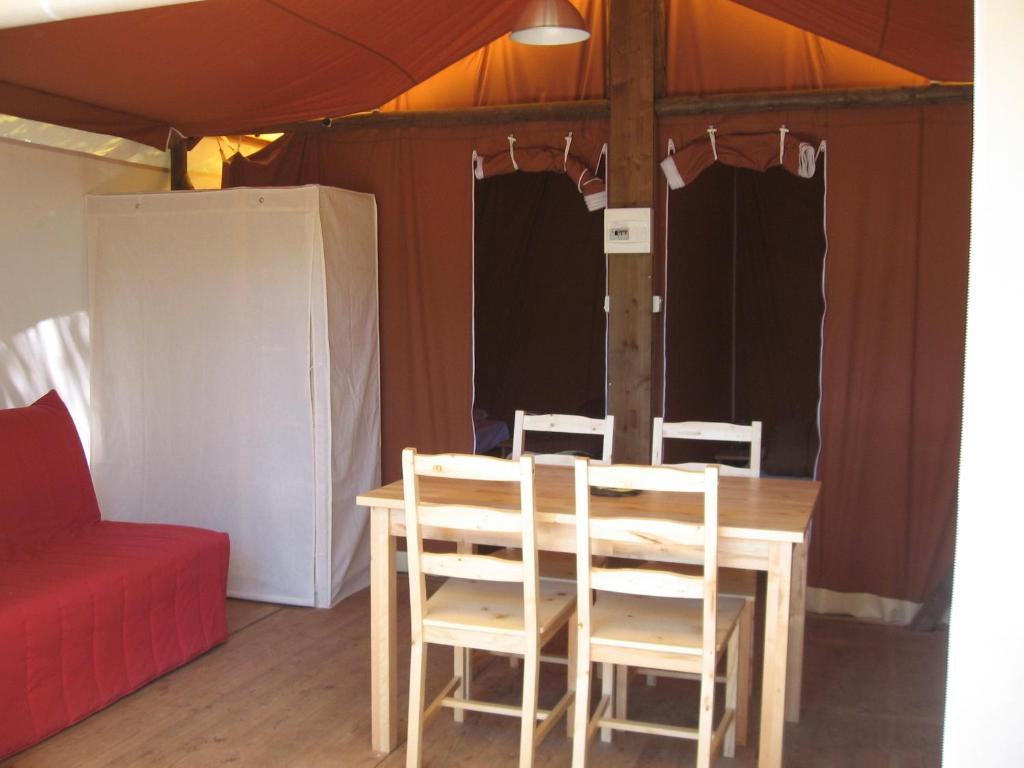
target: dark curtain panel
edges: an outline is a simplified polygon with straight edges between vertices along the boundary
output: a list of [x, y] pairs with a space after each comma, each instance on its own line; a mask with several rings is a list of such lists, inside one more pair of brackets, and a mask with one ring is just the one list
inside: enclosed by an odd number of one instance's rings
[[[815, 178], [807, 181], [776, 167], [764, 173], [716, 164], [703, 172], [693, 183], [669, 195], [667, 353], [666, 419], [672, 420], [730, 421], [736, 423], [763, 422], [763, 474], [812, 476], [819, 443], [817, 421], [823, 301], [821, 291], [824, 254], [824, 169], [820, 166]], [[670, 461], [703, 460], [736, 461], [737, 447], [727, 444], [669, 443], [666, 458]]]
[[475, 406], [488, 412], [490, 418], [507, 421], [511, 429], [515, 409], [604, 416], [605, 340], [605, 259], [602, 246], [602, 212], [588, 212], [578, 190], [565, 174], [517, 172], [475, 182]]
[[[691, 184], [669, 195], [668, 273], [665, 291], [666, 360], [665, 419], [670, 420], [732, 421], [732, 300], [734, 279], [733, 248], [733, 183], [734, 169], [717, 164], [710, 167]], [[721, 445], [673, 440], [665, 444], [664, 460], [670, 462], [712, 460]]]

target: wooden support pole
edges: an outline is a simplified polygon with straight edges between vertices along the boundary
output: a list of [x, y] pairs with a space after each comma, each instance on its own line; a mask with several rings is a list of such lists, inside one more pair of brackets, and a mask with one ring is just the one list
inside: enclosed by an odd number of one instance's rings
[[[608, 207], [652, 207], [654, 202], [655, 150], [654, 70], [657, 9], [657, 0], [611, 0], [609, 31], [609, 78], [610, 126], [608, 172]], [[649, 458], [651, 423], [652, 295], [652, 254], [608, 254], [608, 412], [615, 416], [616, 434], [614, 456], [617, 462], [645, 463]]]
[[177, 132], [172, 130], [169, 136], [167, 148], [170, 158], [170, 187], [172, 191], [194, 189], [188, 175], [188, 158], [187, 153], [194, 143]]

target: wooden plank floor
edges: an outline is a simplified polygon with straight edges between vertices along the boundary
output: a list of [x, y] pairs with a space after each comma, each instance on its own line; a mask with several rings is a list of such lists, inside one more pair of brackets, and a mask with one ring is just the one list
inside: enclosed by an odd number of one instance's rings
[[[230, 600], [228, 612], [230, 635], [227, 643], [37, 746], [0, 763], [0, 768], [170, 766], [323, 766], [399, 768], [404, 765], [404, 748], [383, 759], [369, 751], [369, 595], [364, 590], [328, 612]], [[946, 633], [916, 634], [905, 630], [813, 615], [808, 619], [803, 721], [786, 727], [786, 766], [800, 768], [922, 768], [939, 765], [945, 671]], [[425, 765], [440, 768], [515, 766], [518, 746], [518, 720], [468, 712], [465, 725], [457, 726], [445, 710], [429, 724], [425, 738]], [[688, 742], [618, 733], [612, 745], [595, 744], [590, 764], [596, 768], [655, 768], [693, 764], [694, 750]], [[693, 722], [696, 699], [694, 684], [662, 679], [653, 690], [636, 678], [630, 688], [630, 715], [664, 718], [668, 722]], [[516, 702], [521, 686], [504, 659], [495, 659], [482, 665], [476, 694], [497, 700]], [[571, 747], [560, 725], [539, 749], [537, 767], [567, 766]], [[428, 691], [438, 689], [451, 673], [451, 652], [431, 647]], [[564, 667], [543, 666], [541, 704], [551, 704], [564, 688]], [[756, 723], [747, 749], [739, 748], [735, 760], [718, 759], [717, 766], [736, 768], [756, 766]], [[402, 648], [400, 670], [404, 695], [408, 664], [407, 646]], [[407, 609], [398, 624], [401, 637], [408, 634]]]

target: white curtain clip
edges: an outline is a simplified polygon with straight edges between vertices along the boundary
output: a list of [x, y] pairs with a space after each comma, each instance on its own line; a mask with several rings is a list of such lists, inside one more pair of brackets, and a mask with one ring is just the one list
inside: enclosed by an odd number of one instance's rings
[[714, 160], [718, 162], [718, 156], [716, 143], [716, 139], [717, 129], [713, 126], [708, 126], [707, 132], [709, 136], [713, 154]]
[[673, 139], [669, 138], [667, 144], [667, 155], [674, 155], [676, 152], [676, 146]]
[[785, 125], [781, 125], [779, 130], [780, 134], [779, 159], [779, 164], [783, 166], [784, 159], [785, 141], [785, 137], [789, 130]]
[[516, 139], [513, 134], [509, 134], [507, 138], [509, 143], [509, 151], [512, 164], [515, 170], [518, 171], [519, 167], [516, 161], [514, 153], [514, 146]]
[[565, 170], [567, 166], [567, 160], [569, 155], [573, 134], [571, 130], [564, 138], [565, 143], [565, 147], [563, 157], [563, 170]]

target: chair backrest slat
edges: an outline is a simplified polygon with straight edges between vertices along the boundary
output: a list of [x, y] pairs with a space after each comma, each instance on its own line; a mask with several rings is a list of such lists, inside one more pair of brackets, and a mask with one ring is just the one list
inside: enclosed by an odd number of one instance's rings
[[606, 466], [596, 466], [591, 464], [589, 470], [589, 481], [592, 486], [647, 491], [657, 491], [703, 493], [705, 489], [706, 479], [703, 471], [685, 471], [672, 467], [659, 467], [621, 464]]
[[506, 559], [490, 556], [465, 553], [433, 553], [423, 552], [420, 559], [423, 574], [430, 575], [501, 582], [522, 582], [524, 578], [523, 562], [519, 560]]
[[654, 548], [665, 548], [689, 546], [694, 547], [704, 547], [706, 536], [703, 524], [687, 523], [672, 521], [634, 517], [618, 517], [614, 518], [590, 517], [590, 530], [592, 535], [603, 540], [625, 543], [640, 544]]
[[415, 454], [415, 473], [420, 476], [449, 477], [456, 479], [519, 482], [522, 477], [522, 471], [517, 463], [493, 457], [449, 453], [432, 455], [422, 454]]
[[[662, 417], [656, 417], [653, 422], [652, 431], [652, 450], [651, 463], [656, 466], [663, 465], [663, 443], [665, 439], [697, 440], [706, 441], [746, 443], [750, 445], [750, 458], [748, 467], [738, 467], [730, 465], [722, 465], [721, 475], [755, 477], [760, 477], [762, 422], [755, 421], [748, 425], [714, 422], [687, 421], [683, 422], [665, 422]], [[686, 469], [700, 469], [707, 465], [702, 463], [690, 462], [685, 464], [666, 466], [675, 466]]]
[[704, 599], [704, 576], [678, 574], [672, 572], [642, 569], [612, 568], [601, 568], [593, 567], [591, 571], [591, 589], [639, 595], [653, 595], [665, 597], [695, 599]]
[[[592, 418], [574, 415], [558, 414], [527, 414], [521, 410], [516, 410], [513, 432], [512, 458], [518, 458], [525, 454], [525, 432], [539, 432], [602, 436], [602, 455], [599, 463], [607, 464], [611, 462], [614, 430], [614, 416], [608, 415], [603, 418]], [[576, 457], [568, 454], [535, 454], [537, 464], [571, 466]]]
[[439, 504], [420, 502], [418, 513], [419, 525], [456, 530], [479, 531], [490, 531], [506, 533], [520, 533], [523, 529], [523, 519], [521, 513], [480, 506]]

